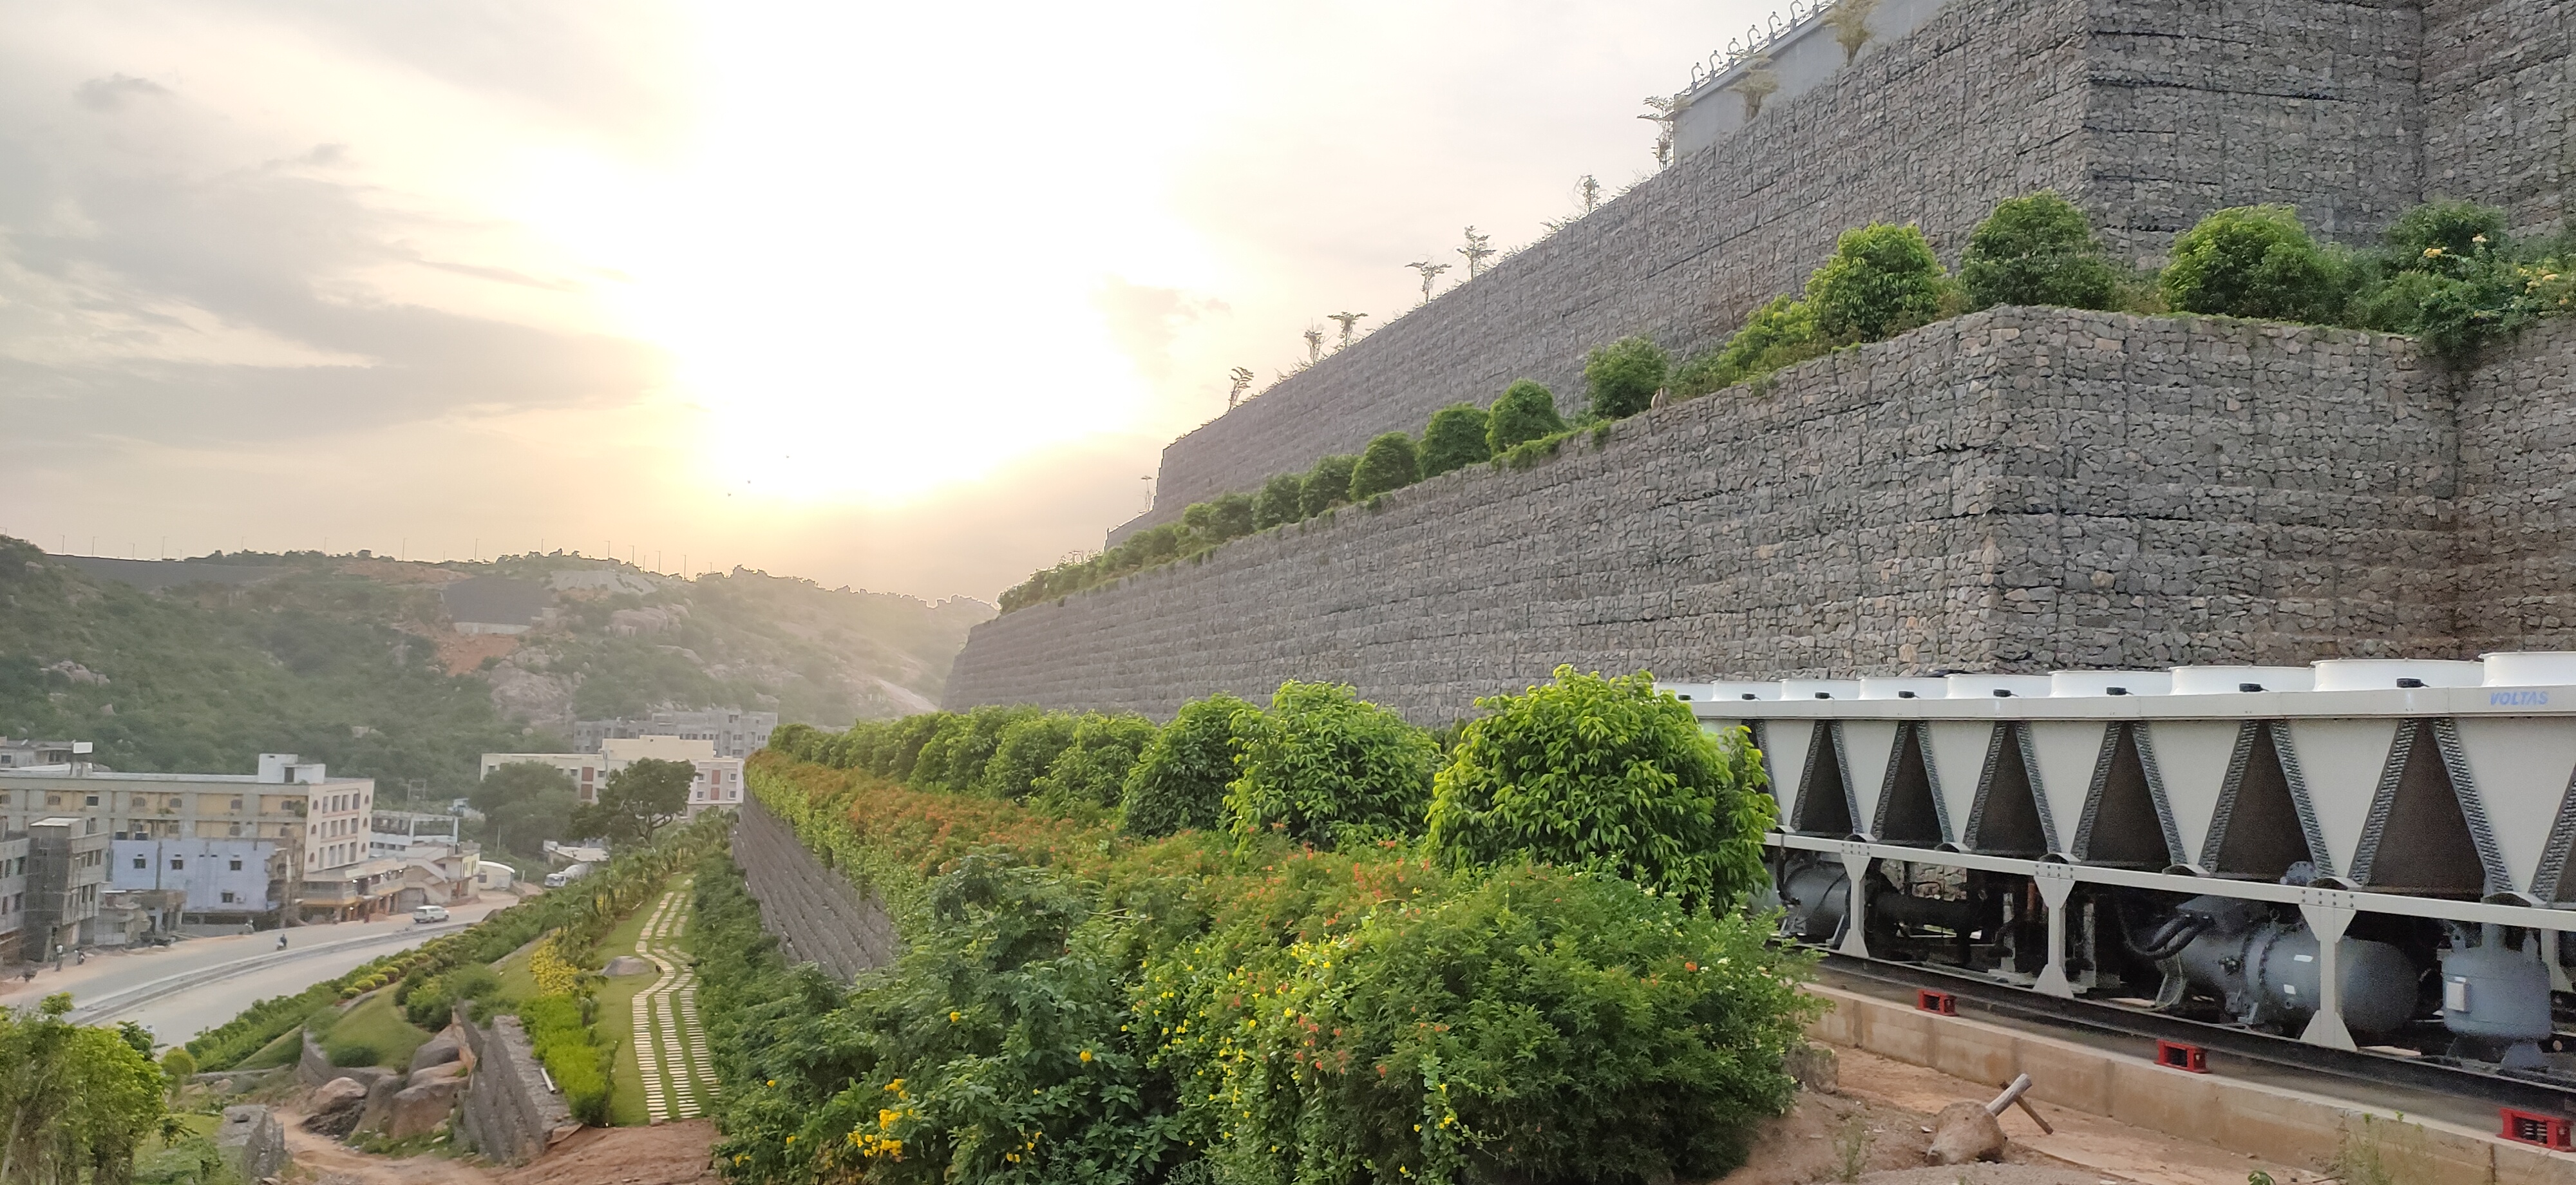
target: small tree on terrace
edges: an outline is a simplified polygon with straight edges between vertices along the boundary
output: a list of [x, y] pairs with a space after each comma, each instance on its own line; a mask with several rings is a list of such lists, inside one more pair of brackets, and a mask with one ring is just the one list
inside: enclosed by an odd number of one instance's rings
[[2180, 311], [2254, 318], [2305, 321], [2329, 321], [2340, 309], [2340, 277], [2334, 260], [2312, 242], [2290, 205], [2265, 205], [2217, 210], [2175, 240], [2171, 261], [2158, 280], [2169, 305]]
[[2082, 210], [2051, 190], [2003, 201], [1973, 232], [1961, 263], [1960, 277], [1970, 307], [1979, 309], [2000, 305], [2045, 305], [2085, 309], [2110, 309], [2117, 295], [2118, 277], [2095, 237]]
[[1772, 823], [1772, 808], [1758, 754], [1738, 734], [1719, 741], [1703, 732], [1686, 704], [1654, 689], [1648, 673], [1609, 678], [1559, 666], [1552, 684], [1476, 701], [1489, 714], [1468, 723], [1448, 765], [1438, 773], [1429, 814], [1430, 846], [1442, 862], [1461, 869], [1524, 860], [1609, 872], [1697, 906], [1729, 910], [1765, 878], [1761, 839]]
[[1939, 319], [1960, 296], [1918, 227], [1874, 223], [1842, 232], [1833, 257], [1809, 277], [1806, 304], [1812, 309], [1819, 335], [1832, 344], [1879, 341]]
[[695, 767], [688, 761], [641, 759], [611, 774], [595, 800], [574, 812], [570, 826], [578, 835], [603, 837], [616, 844], [648, 843], [659, 829], [681, 816], [687, 810], [689, 793], [696, 776]]
[[1233, 721], [1239, 775], [1228, 788], [1227, 804], [1238, 843], [1278, 830], [1294, 841], [1325, 847], [1405, 836], [1419, 832], [1439, 751], [1430, 734], [1383, 708], [1360, 700], [1348, 685], [1287, 681], [1275, 692], [1269, 711], [1240, 710]]
[[1224, 821], [1226, 789], [1237, 773], [1232, 742], [1237, 716], [1258, 710], [1238, 697], [1222, 693], [1182, 705], [1172, 722], [1162, 727], [1142, 748], [1123, 785], [1122, 830], [1133, 836], [1158, 837], [1189, 829], [1212, 830]]
[[1078, 719], [1067, 713], [1043, 713], [1012, 722], [999, 733], [994, 753], [984, 768], [979, 784], [986, 796], [1017, 802], [1033, 793], [1033, 783], [1045, 773], [1072, 742]]
[[1348, 500], [1352, 475], [1359, 461], [1357, 455], [1335, 454], [1320, 458], [1302, 481], [1300, 497], [1300, 517], [1312, 517]]
[[1421, 478], [1414, 441], [1404, 432], [1383, 433], [1369, 443], [1354, 469], [1349, 490], [1349, 499], [1354, 502], [1361, 502], [1380, 494], [1412, 484]]
[[1254, 500], [1254, 523], [1257, 530], [1299, 521], [1303, 515], [1300, 507], [1302, 483], [1301, 476], [1293, 474], [1281, 474], [1270, 477]]
[[1656, 391], [1664, 386], [1671, 367], [1668, 354], [1648, 338], [1633, 335], [1589, 352], [1584, 371], [1589, 408], [1597, 418], [1606, 420], [1623, 418], [1647, 410]]
[[1081, 716], [1068, 743], [1043, 775], [1031, 783], [1034, 799], [1062, 811], [1075, 807], [1106, 808], [1118, 805], [1125, 782], [1145, 747], [1156, 737], [1158, 731], [1149, 719], [1133, 714], [1108, 715], [1094, 713]]
[[1491, 416], [1483, 410], [1463, 403], [1441, 409], [1433, 414], [1426, 428], [1419, 453], [1421, 476], [1425, 479], [1491, 459], [1491, 451], [1487, 439]]
[[1492, 407], [1489, 420], [1488, 443], [1491, 454], [1498, 456], [1517, 445], [1563, 431], [1565, 425], [1555, 406], [1553, 395], [1546, 387], [1531, 380], [1523, 379], [1512, 383]]

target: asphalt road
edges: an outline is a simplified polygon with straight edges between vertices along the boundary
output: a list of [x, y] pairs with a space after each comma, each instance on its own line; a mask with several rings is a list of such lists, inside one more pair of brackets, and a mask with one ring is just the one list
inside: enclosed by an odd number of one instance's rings
[[28, 1007], [56, 992], [72, 993], [75, 1020], [92, 1025], [133, 1019], [167, 1043], [179, 1042], [229, 1019], [257, 999], [297, 992], [381, 956], [457, 930], [515, 899], [495, 893], [475, 903], [452, 907], [449, 924], [417, 926], [406, 915], [389, 920], [299, 927], [286, 930], [289, 946], [276, 948], [277, 932], [190, 939], [165, 947], [92, 955], [86, 963], [41, 971], [32, 983], [14, 977], [0, 982], [0, 1007]]

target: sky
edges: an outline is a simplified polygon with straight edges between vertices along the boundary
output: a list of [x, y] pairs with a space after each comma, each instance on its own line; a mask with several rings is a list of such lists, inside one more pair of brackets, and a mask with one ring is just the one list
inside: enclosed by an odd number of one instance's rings
[[564, 548], [684, 574], [742, 566], [882, 591], [986, 599], [1146, 508], [1161, 445], [1223, 411], [1233, 366], [1270, 381], [1306, 354], [1303, 332], [1364, 311], [1363, 333], [1420, 301], [1412, 260], [1454, 257], [1467, 225], [1515, 247], [1575, 210], [1583, 175], [1615, 192], [1651, 170], [1654, 127], [1636, 116], [1764, 6], [1667, 0], [1028, 4], [496, 3], [485, 0], [0, 0], [0, 531], [57, 551], [142, 558], [307, 548], [441, 560]]

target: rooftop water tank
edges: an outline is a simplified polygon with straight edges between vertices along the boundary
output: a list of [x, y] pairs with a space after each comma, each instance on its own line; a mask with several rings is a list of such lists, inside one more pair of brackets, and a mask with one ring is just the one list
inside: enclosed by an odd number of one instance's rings
[[2404, 686], [2439, 687], [2479, 686], [2487, 671], [2479, 662], [2359, 658], [2321, 660], [2313, 664], [2314, 691], [2382, 690]]
[[1934, 677], [1866, 677], [1860, 680], [1859, 698], [1866, 700], [1880, 700], [1914, 698], [1921, 699], [1943, 699], [1947, 692], [1946, 680]]
[[2049, 675], [1951, 675], [1946, 678], [1949, 699], [1978, 699], [1994, 697], [2001, 691], [2015, 697], [2042, 698], [2051, 695], [2052, 681]]
[[2482, 663], [2485, 686], [2576, 686], [2576, 652], [2500, 652], [2484, 655]]
[[2171, 692], [2172, 678], [2168, 672], [2133, 670], [2056, 671], [2050, 675], [2051, 695], [2055, 697], [2101, 696], [2114, 694], [2141, 695], [2162, 695]]
[[1780, 698], [1784, 700], [1799, 700], [1823, 698], [1838, 699], [1860, 699], [1861, 684], [1859, 680], [1803, 679], [1785, 679], [1780, 682]]
[[2305, 691], [2313, 689], [2315, 676], [2312, 668], [2304, 667], [2227, 665], [2223, 666], [2187, 666], [2173, 668], [2171, 695], [2236, 694], [2250, 684], [2266, 691]]

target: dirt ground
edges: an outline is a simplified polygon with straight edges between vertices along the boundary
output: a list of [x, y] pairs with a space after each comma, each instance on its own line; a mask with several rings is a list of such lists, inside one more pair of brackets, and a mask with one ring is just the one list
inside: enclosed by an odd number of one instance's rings
[[[2260, 1161], [2044, 1103], [2035, 1106], [2056, 1130], [2048, 1135], [2016, 1108], [2000, 1117], [2010, 1141], [2003, 1164], [1926, 1168], [1922, 1155], [1930, 1140], [1930, 1116], [1952, 1101], [1991, 1099], [1994, 1089], [1856, 1050], [1837, 1048], [1839, 1095], [1802, 1094], [1795, 1109], [1765, 1132], [1746, 1167], [1722, 1179], [1717, 1185], [1801, 1185], [1850, 1179], [1869, 1185], [2201, 1185], [2240, 1185], [2255, 1170], [2267, 1171], [2281, 1185], [2321, 1181], [2322, 1175]], [[1858, 1176], [1845, 1177], [1846, 1149], [1854, 1151]]]
[[289, 1179], [308, 1185], [686, 1185], [717, 1180], [709, 1155], [715, 1133], [711, 1122], [694, 1120], [649, 1127], [586, 1129], [559, 1143], [531, 1164], [513, 1169], [435, 1154], [393, 1159], [365, 1153], [300, 1128], [301, 1115], [281, 1112], [293, 1167]]
[[[2321, 1174], [2256, 1160], [2041, 1102], [2036, 1107], [2057, 1131], [2048, 1135], [2017, 1109], [2001, 1119], [2010, 1141], [2003, 1164], [1925, 1167], [1931, 1115], [1952, 1101], [1991, 1098], [1992, 1089], [1859, 1051], [1838, 1048], [1840, 1092], [1832, 1095], [1802, 1094], [1791, 1114], [1766, 1129], [1747, 1165], [1715, 1185], [1803, 1185], [1852, 1179], [1867, 1185], [2237, 1185], [2259, 1168], [2282, 1185], [2310, 1185], [2325, 1179]], [[367, 1154], [297, 1127], [300, 1115], [281, 1111], [295, 1168], [291, 1178], [303, 1185], [693, 1185], [718, 1179], [709, 1161], [714, 1127], [704, 1119], [637, 1128], [589, 1129], [572, 1136], [529, 1165], [512, 1170], [436, 1154], [395, 1160]], [[1856, 1162], [1857, 1177], [1844, 1177], [1846, 1148]]]

